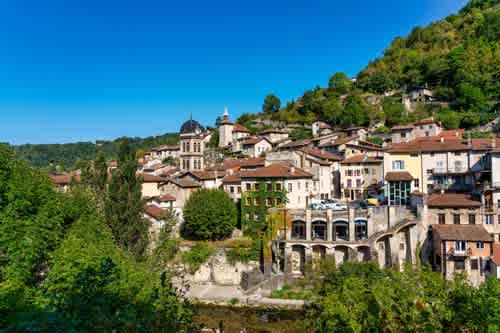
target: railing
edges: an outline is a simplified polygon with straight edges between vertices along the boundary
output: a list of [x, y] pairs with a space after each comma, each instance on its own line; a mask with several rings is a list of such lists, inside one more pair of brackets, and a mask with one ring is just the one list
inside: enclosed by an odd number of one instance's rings
[[471, 248], [466, 249], [462, 250], [457, 250], [457, 249], [453, 247], [448, 250], [448, 255], [453, 256], [470, 256], [472, 255], [472, 251]]
[[439, 167], [433, 168], [433, 173], [438, 174], [457, 173], [466, 173], [468, 170], [468, 168], [464, 166], [451, 166], [447, 168], [445, 167]]

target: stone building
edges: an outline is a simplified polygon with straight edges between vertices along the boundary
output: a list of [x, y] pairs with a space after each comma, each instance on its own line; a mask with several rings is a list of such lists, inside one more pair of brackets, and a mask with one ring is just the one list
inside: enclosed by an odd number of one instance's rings
[[190, 119], [183, 124], [180, 129], [180, 150], [179, 154], [181, 171], [201, 170], [204, 169], [204, 152], [205, 148], [204, 137], [204, 128], [197, 121]]
[[353, 200], [366, 199], [369, 191], [377, 191], [382, 187], [383, 179], [383, 159], [371, 157], [363, 154], [359, 155], [355, 155], [345, 159], [340, 164], [341, 187], [342, 199], [350, 201]]

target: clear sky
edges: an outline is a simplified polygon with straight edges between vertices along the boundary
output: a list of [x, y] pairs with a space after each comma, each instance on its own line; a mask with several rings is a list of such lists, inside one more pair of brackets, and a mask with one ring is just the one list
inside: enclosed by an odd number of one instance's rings
[[354, 75], [372, 59], [380, 55], [395, 36], [407, 34], [413, 26], [427, 24], [459, 10], [467, 0], [423, 0], [417, 1], [395, 0], [303, 0], [235, 0], [231, 1], [187, 0], [182, 1], [160, 0], [0, 0], [0, 142], [21, 143], [53, 143], [115, 138], [119, 136], [149, 136], [177, 130], [190, 115], [204, 124], [213, 125], [215, 119], [227, 105], [233, 119], [243, 112], [255, 112], [260, 110], [263, 99], [268, 92], [278, 95], [283, 103], [318, 85], [325, 86], [330, 75], [337, 70]]

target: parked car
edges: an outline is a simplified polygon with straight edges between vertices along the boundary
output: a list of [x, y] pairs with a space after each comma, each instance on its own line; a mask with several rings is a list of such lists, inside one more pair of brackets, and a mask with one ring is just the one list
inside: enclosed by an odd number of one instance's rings
[[347, 205], [343, 203], [337, 202], [332, 204], [327, 208], [329, 208], [335, 211], [340, 211], [347, 210]]
[[323, 205], [324, 204], [319, 203], [311, 203], [309, 206], [310, 209], [315, 210], [323, 210], [327, 208]]
[[380, 206], [380, 202], [378, 198], [372, 197], [373, 198], [368, 198], [367, 201], [368, 206]]
[[324, 206], [328, 209], [329, 208], [333, 209], [337, 205], [342, 203], [338, 200], [334, 199], [326, 199], [321, 201], [321, 204]]

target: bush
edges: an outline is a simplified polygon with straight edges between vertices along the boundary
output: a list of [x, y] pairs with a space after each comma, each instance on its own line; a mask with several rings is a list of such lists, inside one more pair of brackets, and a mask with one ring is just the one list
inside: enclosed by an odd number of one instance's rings
[[187, 265], [190, 273], [193, 274], [199, 269], [201, 265], [205, 263], [208, 259], [214, 252], [213, 248], [212, 248], [205, 242], [199, 242], [188, 251], [184, 252], [181, 257], [183, 263]]
[[184, 213], [184, 223], [182, 231], [183, 237], [196, 240], [219, 240], [224, 239], [230, 236], [237, 223], [237, 210], [235, 205], [228, 195], [224, 191], [218, 190], [203, 189], [193, 193], [185, 204]]

